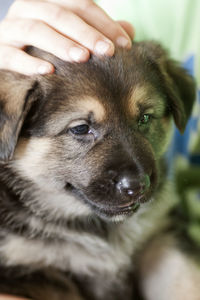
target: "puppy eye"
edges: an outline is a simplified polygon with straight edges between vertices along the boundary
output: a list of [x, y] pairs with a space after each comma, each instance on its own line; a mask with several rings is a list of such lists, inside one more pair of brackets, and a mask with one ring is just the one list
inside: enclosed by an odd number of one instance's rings
[[150, 121], [152, 116], [149, 114], [144, 114], [139, 120], [138, 124], [139, 126], [143, 125], [147, 125]]
[[81, 124], [83, 125], [79, 125], [71, 128], [69, 130], [72, 134], [77, 135], [84, 135], [89, 133], [90, 132], [90, 128], [89, 125], [85, 124]]

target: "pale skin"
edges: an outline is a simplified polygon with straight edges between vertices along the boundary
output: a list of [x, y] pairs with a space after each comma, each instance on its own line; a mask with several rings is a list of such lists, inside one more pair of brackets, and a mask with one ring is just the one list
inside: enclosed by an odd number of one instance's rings
[[26, 75], [51, 73], [55, 70], [50, 63], [32, 57], [25, 53], [24, 49], [28, 45], [36, 46], [53, 54], [64, 60], [82, 62], [87, 61], [92, 53], [99, 55], [105, 55], [112, 56], [115, 50], [115, 46], [118, 45], [126, 48], [130, 48], [134, 33], [133, 27], [128, 22], [122, 21], [117, 22], [113, 20], [98, 6], [91, 0], [15, 0], [13, 4], [10, 8], [6, 16], [0, 24], [0, 68], [4, 68], [22, 73]]
[[[131, 24], [125, 21], [114, 21], [98, 6], [91, 0], [15, 0], [4, 19], [0, 23], [0, 68], [18, 72], [27, 75], [54, 73], [54, 66], [47, 62], [37, 58], [32, 57], [24, 52], [26, 45], [32, 45], [49, 52], [66, 61], [84, 62], [88, 60], [91, 54], [113, 56], [116, 46], [120, 46], [128, 49], [131, 48], [131, 42], [134, 36], [134, 31]], [[0, 295], [0, 300], [26, 300], [28, 299], [15, 297], [7, 295]]]

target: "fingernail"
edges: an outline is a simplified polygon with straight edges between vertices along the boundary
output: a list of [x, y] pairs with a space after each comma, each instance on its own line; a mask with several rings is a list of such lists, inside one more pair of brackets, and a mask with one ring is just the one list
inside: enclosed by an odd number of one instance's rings
[[104, 41], [98, 41], [95, 46], [95, 50], [94, 48], [95, 53], [99, 54], [100, 55], [110, 54], [111, 56], [114, 52], [114, 48], [111, 43]]
[[70, 57], [73, 61], [77, 61], [77, 62], [85, 60], [87, 57], [87, 52], [84, 50], [78, 47], [72, 47], [70, 48], [68, 53]]
[[116, 40], [116, 44], [121, 47], [126, 48], [130, 48], [131, 46], [131, 41], [128, 39], [122, 36], [119, 36]]
[[38, 73], [42, 75], [45, 74], [52, 73], [53, 71], [53, 66], [49, 65], [45, 65], [44, 63], [44, 65], [40, 65], [38, 68]]

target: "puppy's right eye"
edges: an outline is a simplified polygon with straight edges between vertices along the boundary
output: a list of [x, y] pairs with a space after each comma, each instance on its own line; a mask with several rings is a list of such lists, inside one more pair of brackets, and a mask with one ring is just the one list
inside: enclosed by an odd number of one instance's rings
[[81, 124], [83, 125], [79, 125], [71, 128], [68, 130], [74, 135], [84, 135], [90, 133], [90, 129], [89, 125], [85, 124]]

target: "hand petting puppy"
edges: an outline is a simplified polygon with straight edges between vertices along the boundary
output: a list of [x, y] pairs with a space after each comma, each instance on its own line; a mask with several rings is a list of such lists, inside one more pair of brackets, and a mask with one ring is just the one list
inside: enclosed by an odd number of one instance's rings
[[91, 52], [100, 55], [104, 55], [113, 56], [115, 45], [127, 48], [131, 48], [131, 40], [134, 34], [132, 26], [128, 23], [124, 21], [115, 22], [106, 13], [91, 0], [28, 0], [15, 0], [4, 20], [0, 24], [0, 68], [7, 69], [29, 75], [37, 73], [43, 74], [50, 73], [54, 71], [53, 65], [38, 58], [33, 58], [24, 51], [27, 45], [32, 45], [51, 53], [64, 60], [81, 62], [88, 61]]

